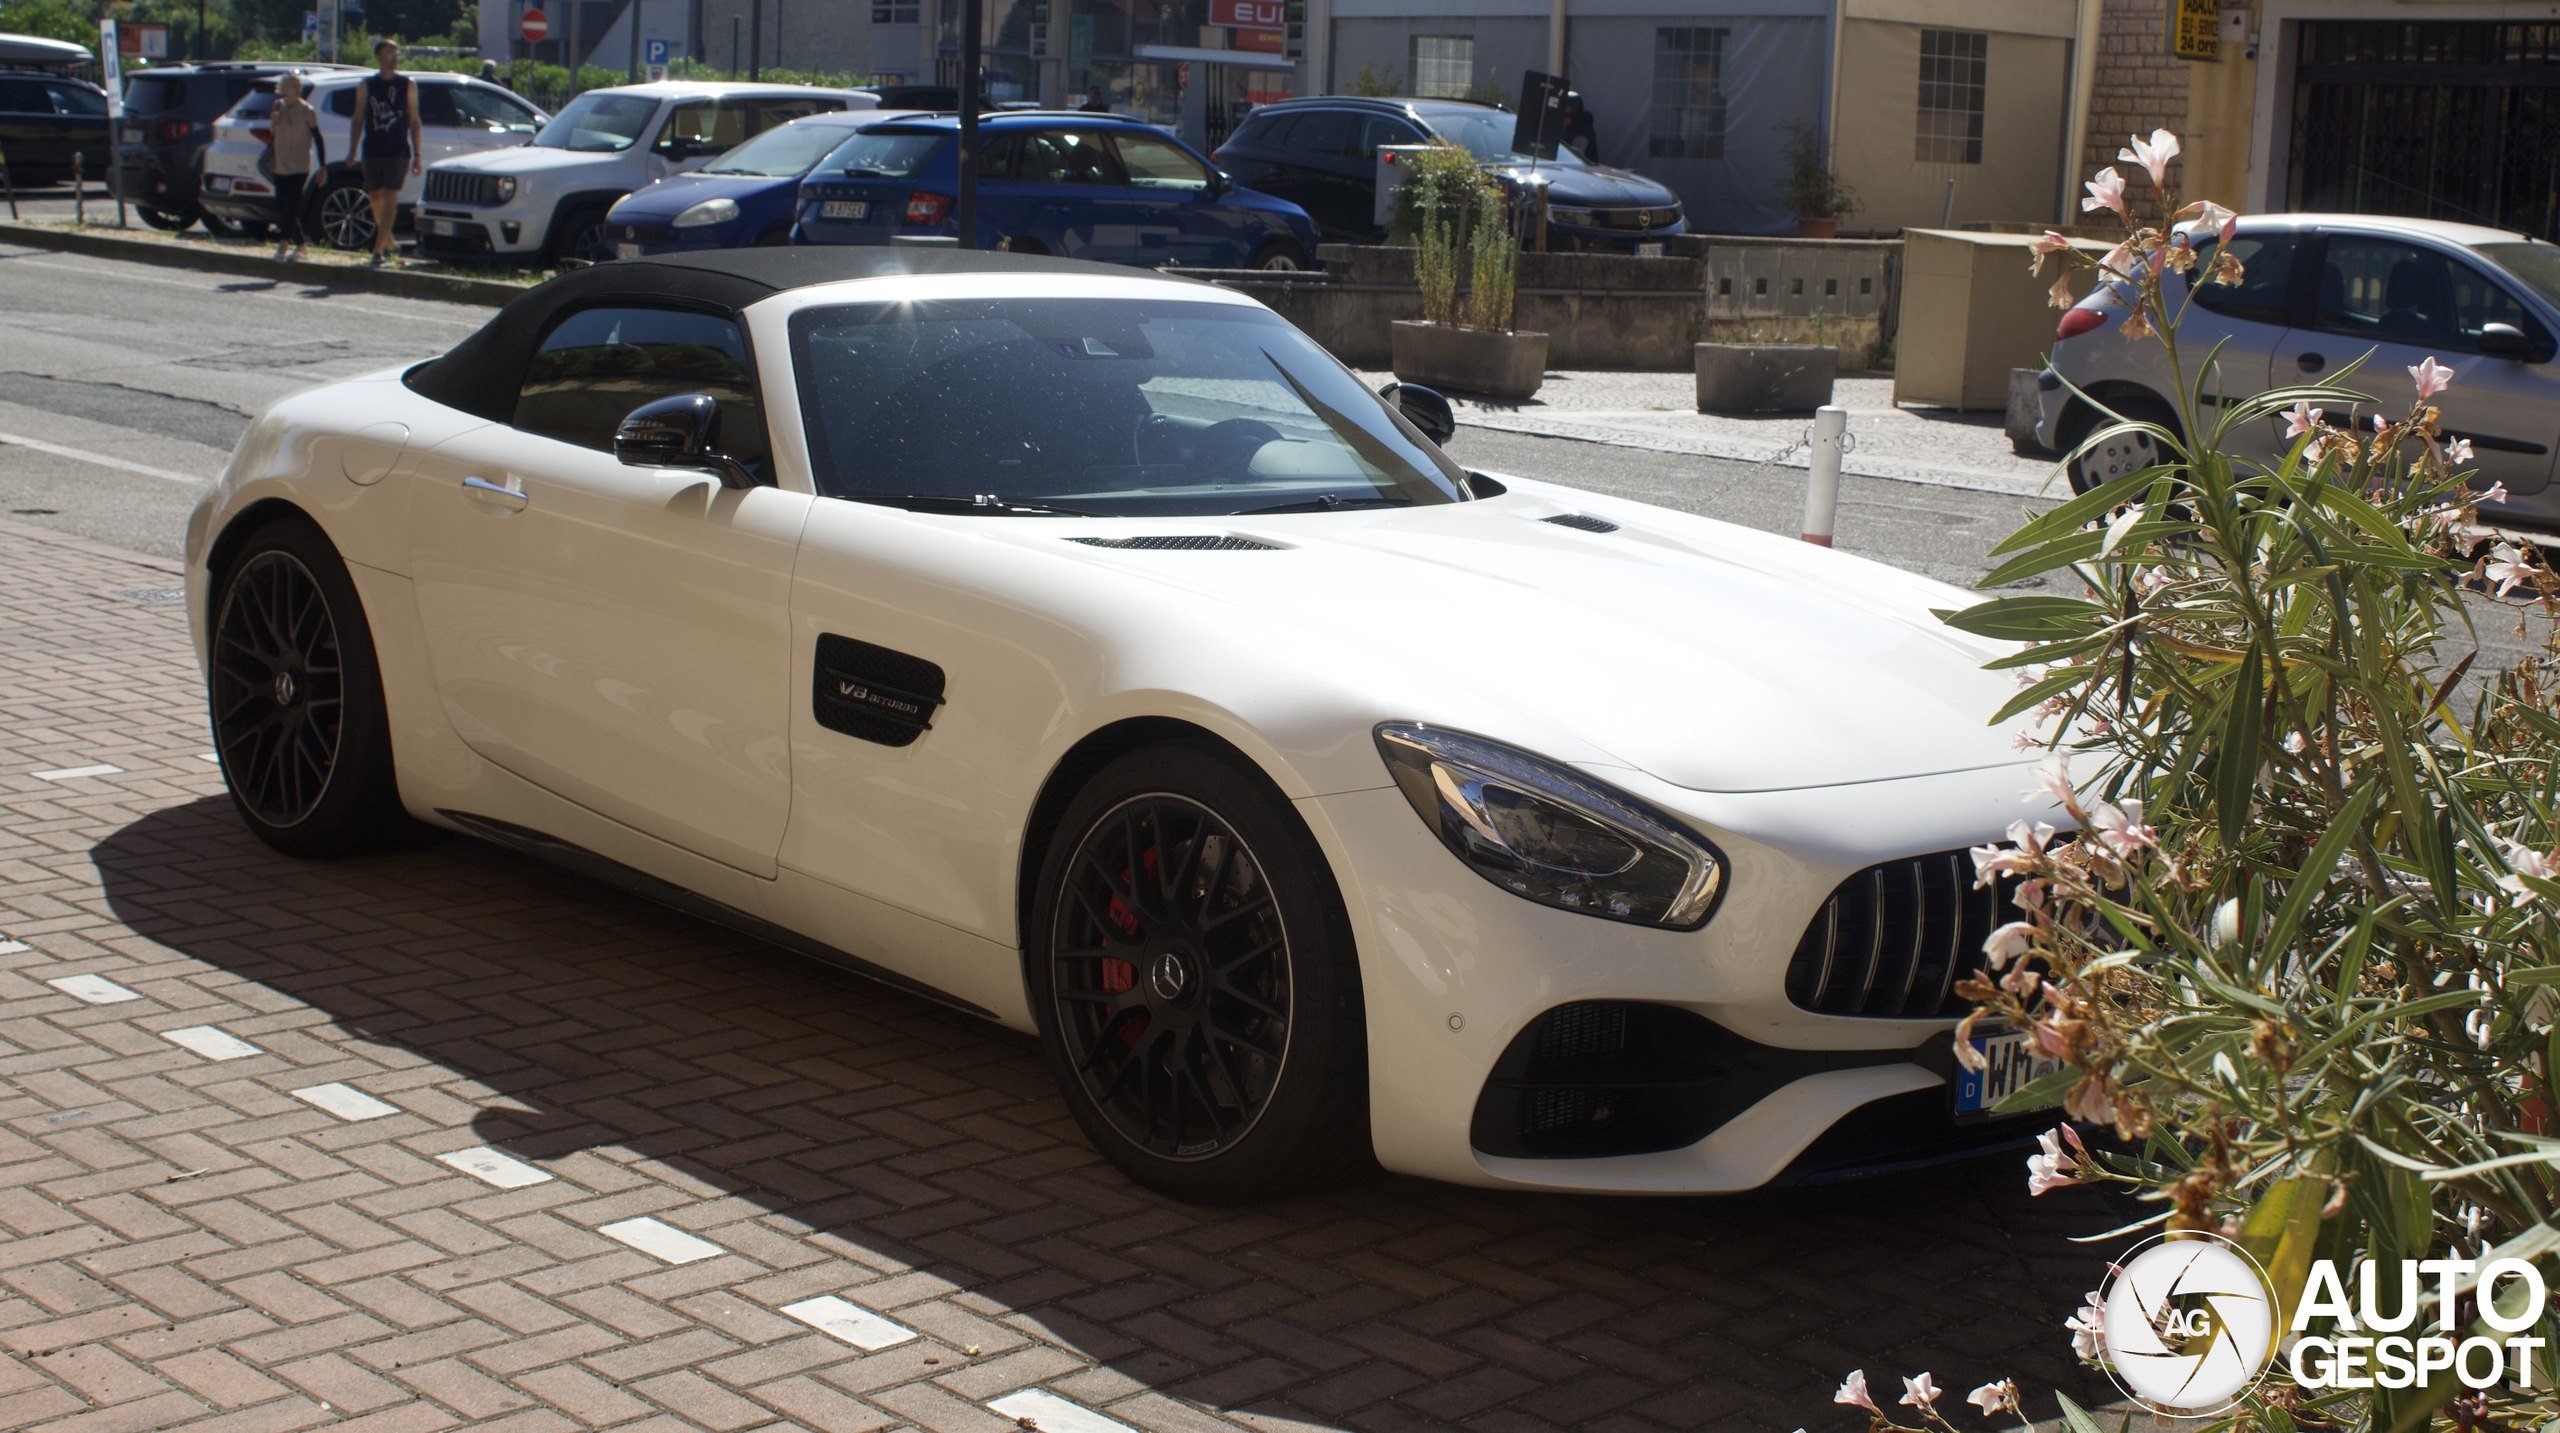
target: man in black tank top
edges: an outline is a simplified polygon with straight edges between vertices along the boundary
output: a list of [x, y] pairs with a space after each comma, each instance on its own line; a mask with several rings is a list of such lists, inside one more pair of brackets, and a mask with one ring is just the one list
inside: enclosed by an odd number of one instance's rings
[[379, 73], [367, 76], [358, 90], [349, 151], [360, 155], [363, 185], [376, 222], [370, 265], [380, 267], [396, 253], [394, 233], [399, 192], [410, 176], [422, 173], [423, 164], [418, 101], [415, 82], [397, 72], [398, 46], [386, 38], [374, 46]]

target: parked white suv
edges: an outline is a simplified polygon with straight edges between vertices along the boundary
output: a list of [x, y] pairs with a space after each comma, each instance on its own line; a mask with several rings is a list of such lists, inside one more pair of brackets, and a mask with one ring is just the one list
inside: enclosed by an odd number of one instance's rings
[[[342, 249], [367, 250], [373, 242], [373, 218], [347, 147], [358, 90], [369, 71], [322, 66], [301, 74], [307, 99], [320, 111], [322, 147], [329, 163], [325, 171], [315, 167], [302, 218], [306, 233]], [[418, 85], [424, 159], [429, 167], [446, 159], [528, 145], [550, 116], [508, 90], [463, 75], [421, 72], [409, 75]], [[271, 173], [260, 168], [269, 144], [268, 120], [275, 101], [276, 78], [268, 76], [217, 121], [204, 159], [200, 205], [216, 216], [259, 229], [279, 224]], [[412, 175], [400, 191], [400, 219], [410, 220], [423, 185], [423, 176]]]
[[417, 226], [420, 253], [442, 258], [552, 263], [564, 258], [594, 261], [612, 257], [605, 215], [620, 198], [670, 174], [700, 167], [732, 146], [778, 125], [821, 111], [877, 108], [877, 97], [864, 92], [781, 85], [670, 81], [590, 91], [575, 98], [523, 149], [473, 155], [428, 168]]

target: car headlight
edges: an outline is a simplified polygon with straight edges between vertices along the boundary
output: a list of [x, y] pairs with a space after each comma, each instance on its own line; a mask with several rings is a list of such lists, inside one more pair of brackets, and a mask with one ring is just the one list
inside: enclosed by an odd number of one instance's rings
[[1413, 723], [1385, 723], [1374, 734], [1389, 772], [1419, 816], [1458, 858], [1486, 880], [1529, 901], [1604, 918], [1675, 929], [1696, 929], [1712, 914], [1722, 890], [1724, 861], [1710, 844], [1644, 801], [1552, 761], [1481, 738]]
[[692, 228], [734, 221], [738, 216], [739, 211], [734, 199], [721, 198], [703, 201], [681, 212], [672, 222], [672, 228]]
[[518, 192], [518, 179], [512, 176], [503, 176], [498, 178], [495, 187], [496, 202], [502, 205], [512, 201]]

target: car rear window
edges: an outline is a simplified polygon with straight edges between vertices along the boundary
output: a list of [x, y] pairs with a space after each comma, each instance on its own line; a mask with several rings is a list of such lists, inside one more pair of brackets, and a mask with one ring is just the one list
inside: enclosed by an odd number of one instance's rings
[[277, 98], [271, 85], [263, 85], [241, 100], [229, 113], [229, 117], [236, 120], [263, 119], [272, 113]]
[[945, 131], [870, 131], [857, 133], [823, 161], [819, 168], [839, 170], [851, 177], [901, 179], [912, 177], [926, 167], [951, 138]]
[[126, 89], [125, 108], [131, 114], [153, 114], [183, 105], [187, 95], [187, 81], [181, 77], [159, 77], [146, 75], [131, 78]]

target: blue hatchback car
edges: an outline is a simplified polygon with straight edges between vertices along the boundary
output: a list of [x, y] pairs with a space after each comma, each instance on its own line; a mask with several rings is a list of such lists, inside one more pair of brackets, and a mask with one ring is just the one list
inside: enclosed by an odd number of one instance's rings
[[[977, 191], [979, 247], [1152, 267], [1306, 269], [1314, 267], [1317, 231], [1300, 206], [1236, 185], [1201, 156], [1154, 126], [1103, 114], [1019, 111], [982, 119]], [[898, 235], [957, 235], [957, 117], [941, 115], [867, 124], [801, 180], [795, 243], [885, 245]]]
[[844, 143], [857, 128], [883, 120], [880, 111], [823, 111], [769, 130], [731, 150], [700, 170], [672, 174], [622, 198], [607, 215], [607, 238], [618, 257], [789, 243], [798, 185], [804, 174]]

